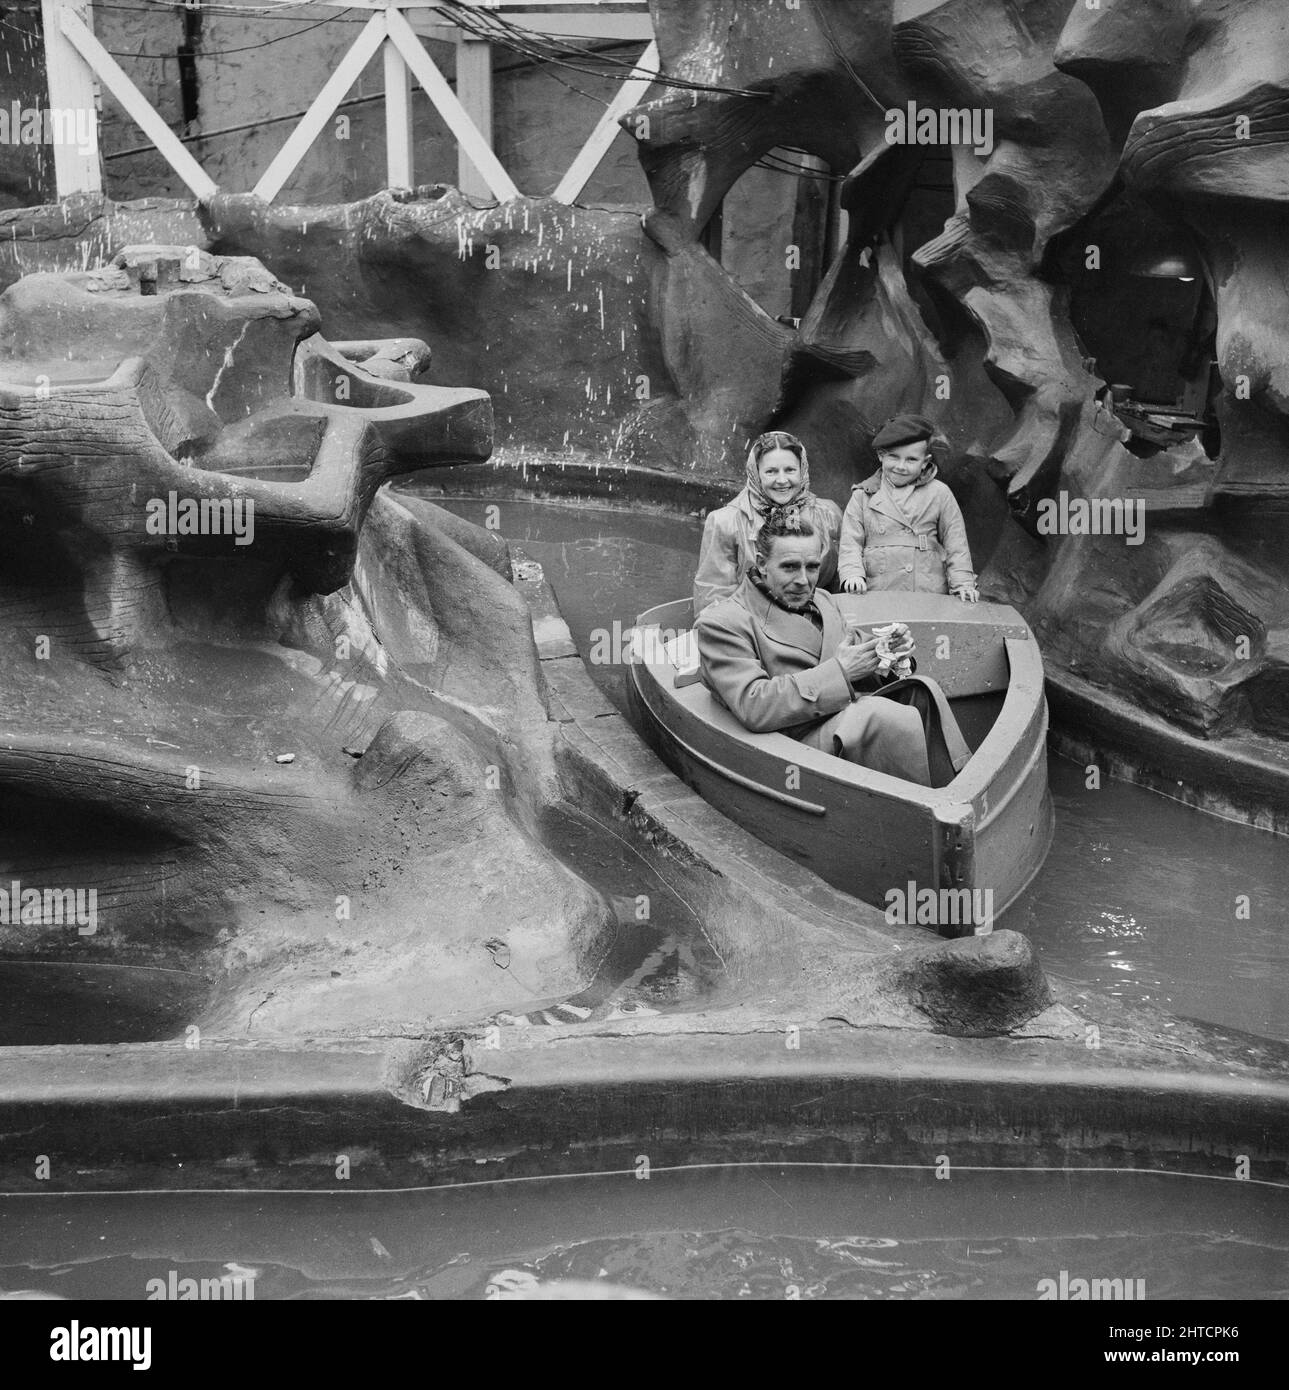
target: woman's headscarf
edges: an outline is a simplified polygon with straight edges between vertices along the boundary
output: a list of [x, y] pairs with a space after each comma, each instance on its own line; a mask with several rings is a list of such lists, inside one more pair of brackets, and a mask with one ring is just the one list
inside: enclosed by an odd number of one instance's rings
[[[801, 441], [791, 434], [781, 431], [772, 431], [760, 435], [751, 445], [745, 465], [746, 486], [734, 501], [752, 521], [754, 535], [773, 510], [806, 509], [816, 503], [815, 495], [810, 491], [807, 451]], [[761, 456], [775, 449], [785, 449], [797, 456], [800, 465], [801, 485], [796, 495], [788, 503], [778, 504], [765, 493], [760, 480], [759, 467]]]

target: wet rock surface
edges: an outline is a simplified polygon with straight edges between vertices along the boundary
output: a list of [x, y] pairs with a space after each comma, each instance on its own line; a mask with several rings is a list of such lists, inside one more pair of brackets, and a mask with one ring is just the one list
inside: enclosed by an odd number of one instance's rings
[[1036, 954], [1025, 936], [1006, 930], [982, 936], [961, 938], [933, 948], [905, 951], [884, 970], [879, 988], [910, 999], [941, 1031], [961, 1036], [993, 1036], [1008, 1033], [1033, 1019], [1054, 1002]]
[[[508, 582], [508, 560], [495, 538], [412, 498], [396, 502], [379, 487], [398, 472], [487, 456], [491, 425], [485, 393], [370, 377], [318, 337], [319, 313], [255, 261], [148, 243], [80, 274], [27, 276], [0, 297], [0, 529], [6, 540], [0, 583], [14, 621], [5, 627], [5, 734], [0, 779], [7, 880], [43, 901], [66, 890], [91, 909], [74, 919], [35, 910], [6, 926], [0, 950], [10, 964], [43, 962], [54, 1007], [113, 970], [127, 1031], [150, 1026], [139, 983], [147, 970], [172, 970], [175, 985], [156, 994], [151, 1027], [173, 1030], [179, 1006], [194, 1026], [236, 1035], [383, 1031], [457, 1007], [507, 1003], [516, 992], [479, 945], [503, 919], [535, 991], [569, 991], [606, 922], [602, 900], [543, 847], [531, 828], [540, 806], [559, 796], [527, 610]], [[37, 1014], [38, 980], [16, 981]]]

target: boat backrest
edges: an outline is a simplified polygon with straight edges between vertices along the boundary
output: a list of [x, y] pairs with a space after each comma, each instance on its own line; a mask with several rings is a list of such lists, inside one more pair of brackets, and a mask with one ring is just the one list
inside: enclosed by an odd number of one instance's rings
[[662, 649], [667, 661], [673, 669], [672, 683], [674, 688], [682, 688], [701, 681], [701, 671], [695, 632], [691, 629], [676, 635], [665, 642]]
[[1006, 690], [1009, 678], [1005, 639], [1026, 639], [1029, 634], [1021, 615], [1008, 606], [983, 602], [972, 606], [942, 595], [881, 591], [861, 595], [841, 594], [836, 600], [848, 625], [869, 630], [873, 625], [895, 621], [907, 622], [916, 644], [917, 674], [934, 678], [951, 698]]
[[914, 622], [909, 624], [915, 642], [918, 674], [935, 679], [950, 698], [1006, 691], [1009, 672], [1004, 637], [1023, 635], [1024, 629], [994, 628], [983, 626], [941, 626], [937, 624]]

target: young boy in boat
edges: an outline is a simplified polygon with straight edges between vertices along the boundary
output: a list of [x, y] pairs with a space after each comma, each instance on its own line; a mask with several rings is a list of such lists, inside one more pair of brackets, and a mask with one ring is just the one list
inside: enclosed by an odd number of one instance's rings
[[922, 416], [900, 414], [886, 421], [872, 441], [881, 468], [853, 489], [841, 526], [838, 569], [842, 591], [895, 590], [952, 594], [972, 604], [980, 598], [961, 512], [949, 487], [936, 479], [937, 467], [931, 452], [936, 426]]
[[[733, 594], [707, 607], [694, 625], [704, 683], [747, 729], [757, 732], [778, 731], [818, 749], [920, 785], [945, 785], [966, 762], [970, 754], [942, 691], [934, 681], [916, 676], [900, 679], [880, 675], [879, 639], [850, 631], [835, 598], [818, 586], [824, 542], [807, 520], [775, 512], [757, 532], [754, 566]], [[913, 641], [906, 631], [890, 654], [898, 658], [912, 654]]]
[[793, 507], [824, 540], [824, 553], [819, 582], [827, 589], [835, 586], [838, 538], [841, 525], [841, 509], [831, 500], [817, 497], [811, 492], [806, 448], [798, 438], [781, 430], [762, 434], [752, 444], [745, 464], [746, 485], [729, 503], [707, 515], [692, 593], [695, 618], [708, 605], [734, 592], [755, 561], [755, 535], [773, 510]]

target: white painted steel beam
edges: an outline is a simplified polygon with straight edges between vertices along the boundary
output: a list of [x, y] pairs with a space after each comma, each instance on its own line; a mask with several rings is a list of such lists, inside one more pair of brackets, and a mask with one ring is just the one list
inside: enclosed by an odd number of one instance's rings
[[387, 185], [392, 188], [414, 186], [411, 92], [411, 75], [396, 46], [386, 38], [382, 48], [384, 67], [384, 103], [386, 134]]
[[73, 9], [66, 5], [58, 5], [58, 21], [62, 33], [172, 167], [199, 200], [208, 201], [217, 191], [217, 185], [201, 167]]
[[[456, 94], [465, 112], [474, 123], [486, 145], [491, 149], [493, 144], [493, 100], [492, 45], [485, 41], [466, 37], [458, 46], [456, 52]], [[458, 188], [469, 197], [488, 197], [492, 193], [486, 177], [469, 156], [464, 144], [458, 144]]]
[[92, 33], [92, 13], [87, 0], [42, 0], [42, 19], [48, 92], [48, 107], [51, 112], [65, 113], [62, 118], [65, 122], [69, 116], [91, 135], [88, 146], [82, 149], [75, 140], [56, 140], [53, 145], [56, 193], [59, 199], [75, 192], [101, 192], [102, 178], [98, 145], [98, 120], [93, 73], [61, 26], [60, 14], [63, 9], [73, 10], [85, 28]]
[[555, 190], [554, 199], [564, 203], [573, 203], [604, 158], [620, 131], [619, 119], [641, 101], [657, 74], [659, 56], [656, 42], [650, 42], [627, 81], [621, 87], [601, 117], [590, 137]]
[[372, 15], [283, 146], [255, 186], [253, 192], [267, 202], [273, 200], [302, 160], [324, 126], [386, 38], [386, 16], [381, 12]]
[[518, 190], [439, 69], [399, 10], [390, 8], [385, 15], [389, 36], [398, 48], [413, 75], [425, 90], [466, 155], [483, 178], [492, 195], [501, 203], [520, 196]]

